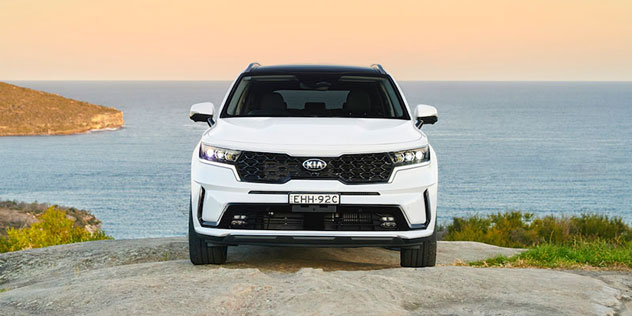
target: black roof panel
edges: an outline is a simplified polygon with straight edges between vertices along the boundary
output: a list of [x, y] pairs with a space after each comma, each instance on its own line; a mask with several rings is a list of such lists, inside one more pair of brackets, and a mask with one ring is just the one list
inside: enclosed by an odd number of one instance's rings
[[359, 75], [381, 75], [380, 71], [375, 68], [369, 67], [348, 66], [336, 65], [274, 65], [270, 66], [261, 66], [255, 67], [245, 72], [245, 74], [262, 75], [290, 74], [303, 73], [339, 73]]

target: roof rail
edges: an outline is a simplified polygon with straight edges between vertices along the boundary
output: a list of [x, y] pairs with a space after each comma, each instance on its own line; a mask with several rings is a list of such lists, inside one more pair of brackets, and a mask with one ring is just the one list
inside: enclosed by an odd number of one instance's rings
[[371, 67], [372, 68], [376, 69], [379, 73], [383, 74], [387, 74], [385, 70], [384, 69], [381, 64], [372, 64]]
[[247, 67], [244, 72], [247, 72], [260, 66], [262, 65], [257, 62], [252, 62], [254, 63], [250, 63]]

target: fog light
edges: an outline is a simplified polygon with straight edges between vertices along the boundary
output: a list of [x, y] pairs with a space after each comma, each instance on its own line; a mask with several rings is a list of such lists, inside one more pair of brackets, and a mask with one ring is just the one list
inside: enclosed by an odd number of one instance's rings
[[247, 216], [242, 214], [238, 214], [233, 216], [233, 220], [231, 222], [231, 226], [243, 226], [247, 224]]
[[385, 228], [389, 229], [396, 228], [397, 225], [393, 216], [381, 216], [380, 219], [382, 223], [379, 225], [383, 228]]
[[231, 226], [243, 226], [247, 224], [247, 222], [242, 220], [234, 220], [232, 221], [231, 222]]
[[395, 228], [397, 226], [395, 222], [383, 222], [380, 226], [384, 228]]

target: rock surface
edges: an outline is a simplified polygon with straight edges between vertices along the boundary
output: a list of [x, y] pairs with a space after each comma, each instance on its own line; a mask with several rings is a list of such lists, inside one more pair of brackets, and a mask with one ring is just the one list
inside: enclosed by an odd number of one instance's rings
[[66, 98], [58, 95], [30, 89], [0, 82], [0, 136], [41, 135], [54, 135], [83, 133], [93, 130], [121, 128], [124, 124], [123, 113], [115, 109]]
[[314, 315], [460, 315], [464, 314], [487, 315], [630, 315], [626, 304], [632, 283], [632, 274], [621, 272], [572, 272], [555, 270], [476, 268], [449, 265], [456, 262], [481, 259], [498, 255], [512, 255], [521, 251], [470, 242], [439, 242], [438, 267], [421, 269], [399, 268], [399, 252], [380, 248], [362, 248], [352, 249], [235, 247], [229, 248], [229, 262], [222, 266], [194, 266], [188, 261], [187, 244], [184, 238], [149, 239], [90, 242], [0, 254], [0, 287], [6, 290], [0, 294], [0, 314], [47, 314], [51, 315], [84, 314], [110, 315], [123, 314], [160, 314], [223, 315], [246, 314], [283, 315], [309, 314]]

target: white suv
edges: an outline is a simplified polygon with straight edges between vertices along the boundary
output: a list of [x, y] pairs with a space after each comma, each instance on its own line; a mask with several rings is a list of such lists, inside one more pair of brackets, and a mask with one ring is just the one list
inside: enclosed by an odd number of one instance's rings
[[423, 124], [434, 124], [437, 120], [436, 108], [426, 105], [417, 105], [412, 113], [395, 81], [379, 64], [367, 67], [325, 66], [316, 65], [264, 66], [253, 62], [233, 83], [217, 112], [211, 102], [192, 105], [190, 116], [191, 120], [210, 124], [193, 153], [191, 171], [191, 201], [188, 237], [191, 263], [196, 264], [223, 264], [227, 258], [227, 246], [246, 245], [340, 247], [387, 247], [401, 249], [401, 266], [414, 267], [434, 266], [436, 255], [435, 225], [438, 177], [436, 156], [425, 134], [419, 130]]

